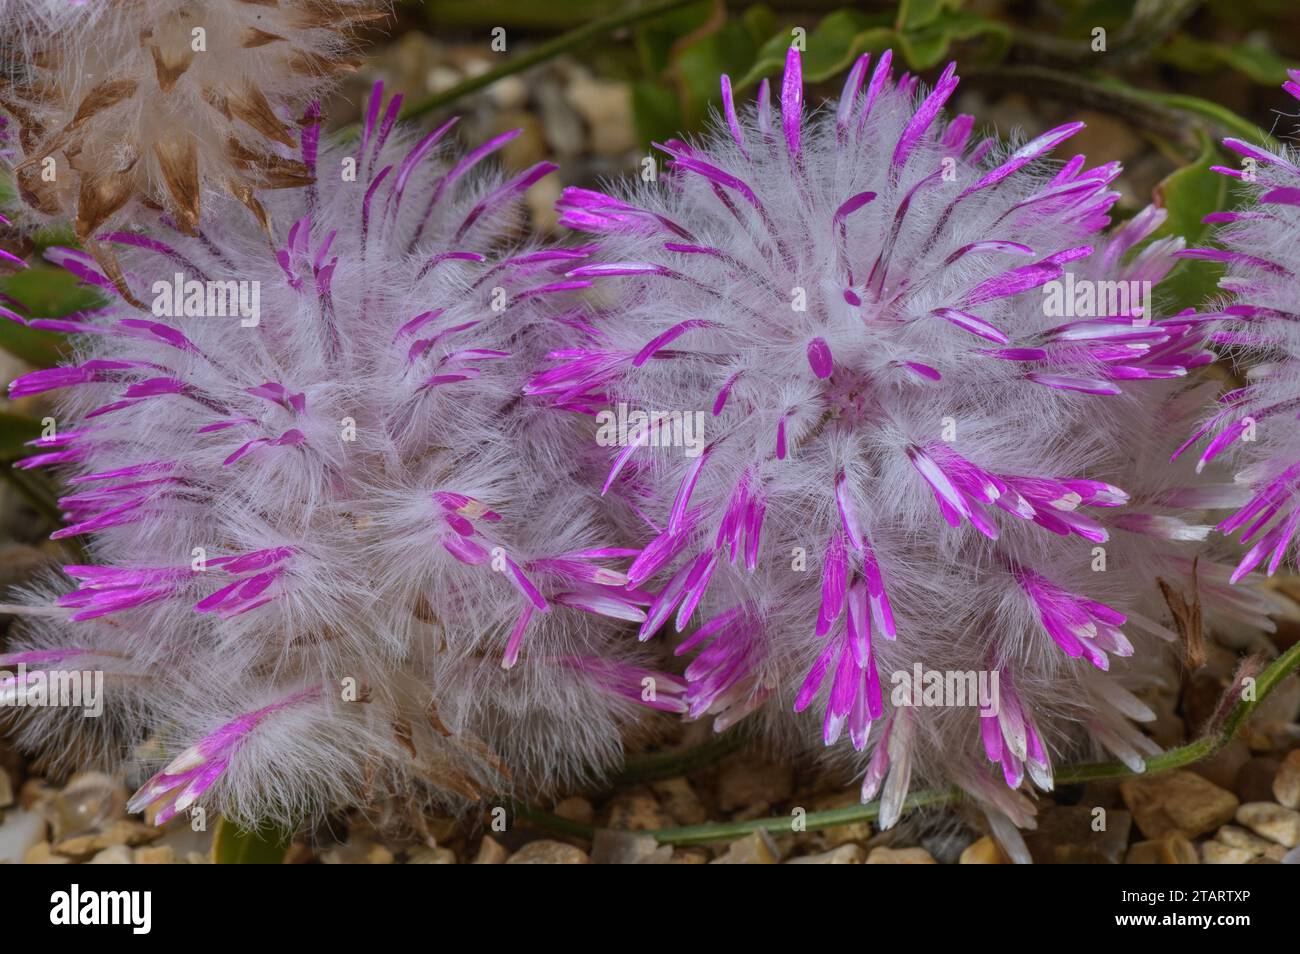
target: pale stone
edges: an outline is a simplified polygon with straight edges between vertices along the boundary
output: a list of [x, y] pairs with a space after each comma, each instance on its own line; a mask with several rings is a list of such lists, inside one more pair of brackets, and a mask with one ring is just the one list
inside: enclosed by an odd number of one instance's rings
[[1181, 834], [1174, 832], [1163, 838], [1138, 842], [1129, 847], [1125, 860], [1125, 864], [1199, 864], [1199, 859], [1196, 846]]
[[789, 859], [785, 864], [859, 864], [864, 863], [866, 856], [865, 850], [860, 846], [853, 844], [845, 844], [826, 852]]
[[[1283, 806], [1290, 809], [1300, 809], [1300, 747], [1288, 753], [1281, 763], [1272, 783], [1272, 789], [1275, 799]], [[4, 804], [0, 799], [0, 807]]]
[[627, 83], [581, 78], [571, 83], [568, 90], [569, 102], [588, 124], [590, 132], [590, 147], [597, 155], [610, 156], [620, 155], [634, 148], [636, 141], [632, 122], [631, 91]]
[[1209, 840], [1200, 845], [1203, 864], [1247, 864], [1256, 856], [1247, 849], [1231, 847], [1215, 840]]
[[23, 859], [23, 864], [72, 864], [71, 859], [54, 853], [52, 846], [47, 842], [42, 841], [28, 849]]
[[373, 844], [365, 854], [361, 863], [372, 864], [390, 864], [394, 863], [395, 857], [392, 851], [384, 845], [378, 844]]
[[1141, 832], [1149, 839], [1157, 839], [1174, 832], [1192, 838], [1218, 828], [1232, 819], [1238, 805], [1236, 796], [1192, 772], [1174, 771], [1149, 777], [1140, 777], [1127, 780], [1120, 784], [1121, 794]]
[[456, 85], [461, 79], [461, 74], [451, 67], [439, 65], [429, 70], [425, 76], [424, 80], [427, 91], [431, 93], [437, 93], [442, 92]]
[[524, 200], [534, 231], [541, 235], [548, 235], [556, 232], [559, 226], [559, 214], [554, 204], [561, 198], [562, 188], [555, 176], [547, 176], [530, 187], [525, 194]]
[[1229, 825], [1221, 827], [1215, 835], [1215, 839], [1229, 846], [1247, 850], [1256, 855], [1261, 855], [1280, 860], [1286, 853], [1285, 847], [1267, 839], [1262, 838], [1243, 828]]
[[731, 843], [724, 854], [709, 863], [716, 864], [776, 864], [780, 862], [780, 851], [775, 842], [766, 831], [758, 831]]
[[710, 860], [707, 852], [701, 849], [675, 850], [669, 863], [674, 864], [707, 864]]
[[[635, 834], [631, 832], [608, 829], [600, 829], [595, 834], [592, 845], [591, 860], [592, 864], [632, 864], [643, 863], [659, 852], [660, 847], [653, 836]], [[667, 850], [666, 854], [660, 853], [664, 861], [670, 859], [672, 851], [670, 846], [664, 846]]]
[[545, 158], [547, 154], [547, 146], [544, 132], [537, 117], [526, 111], [501, 114], [494, 126], [502, 131], [509, 130], [519, 130], [518, 135], [504, 146], [500, 153], [501, 164], [508, 170], [522, 170]]
[[169, 845], [160, 845], [158, 846], [144, 847], [135, 849], [134, 854], [135, 864], [162, 864], [167, 865], [176, 863], [174, 849]]
[[493, 100], [496, 107], [501, 110], [519, 109], [526, 103], [529, 91], [526, 83], [518, 76], [506, 76], [494, 82], [487, 88], [486, 92]]
[[89, 864], [130, 864], [134, 863], [131, 849], [124, 845], [119, 844], [102, 849], [90, 859]]
[[457, 859], [455, 854], [452, 850], [442, 847], [436, 848], [423, 848], [411, 854], [408, 859], [407, 864], [457, 864]]
[[[40, 803], [40, 809], [53, 828], [52, 841], [58, 846], [70, 836], [101, 833], [124, 815], [127, 796], [125, 788], [114, 778], [104, 773], [88, 772], [74, 775], [63, 789], [51, 793]], [[89, 842], [82, 850], [87, 853], [126, 842], [120, 841]]]
[[153, 841], [159, 837], [160, 832], [156, 827], [125, 819], [120, 819], [106, 825], [100, 829], [66, 838], [56, 843], [55, 850], [63, 854], [75, 856], [95, 853], [110, 847], [138, 845]]
[[884, 847], [877, 847], [872, 850], [866, 860], [865, 864], [937, 864], [934, 858], [925, 849], [917, 847], [911, 848], [895, 849]]
[[383, 845], [354, 837], [346, 843], [333, 847], [321, 855], [321, 862], [325, 864], [393, 864], [395, 859], [393, 852]]
[[0, 825], [0, 863], [21, 863], [27, 851], [34, 846], [45, 841], [46, 823], [44, 818], [32, 811], [20, 809], [6, 811]]
[[995, 840], [990, 836], [984, 836], [974, 842], [961, 852], [959, 864], [1009, 864], [1007, 857]]
[[1236, 820], [1258, 834], [1278, 844], [1291, 848], [1300, 845], [1300, 812], [1269, 802], [1253, 802], [1241, 805], [1236, 814]]
[[507, 860], [509, 853], [506, 848], [489, 836], [485, 836], [481, 842], [477, 853], [471, 864], [502, 864]]
[[543, 80], [534, 89], [534, 96], [552, 153], [560, 157], [572, 157], [582, 154], [586, 144], [586, 138], [582, 120], [569, 104], [562, 90], [554, 83]]
[[507, 860], [505, 864], [589, 864], [590, 860], [587, 854], [575, 846], [551, 840], [539, 840], [527, 844]]

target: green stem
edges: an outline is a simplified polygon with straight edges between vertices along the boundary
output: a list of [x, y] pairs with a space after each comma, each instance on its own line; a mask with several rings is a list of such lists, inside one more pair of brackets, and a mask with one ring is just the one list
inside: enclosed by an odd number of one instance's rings
[[1155, 102], [1150, 96], [1123, 86], [1104, 84], [1086, 78], [1075, 72], [1066, 72], [1041, 66], [1027, 65], [1011, 65], [969, 70], [964, 73], [971, 83], [1012, 91], [1035, 90], [1039, 95], [1078, 107], [1094, 109], [1120, 117], [1138, 128], [1155, 132], [1169, 139], [1187, 143], [1190, 149], [1193, 138], [1186, 115], [1169, 105]]
[[623, 769], [613, 778], [616, 783], [643, 782], [686, 775], [708, 766], [743, 747], [748, 740], [743, 732], [736, 731], [722, 735], [704, 744], [687, 749], [643, 755], [632, 755], [625, 760]]
[[1096, 64], [1102, 58], [1126, 65], [1138, 62], [1160, 45], [1202, 6], [1205, 0], [1138, 0], [1130, 18], [1117, 33], [1105, 53], [1092, 50], [1091, 39], [1073, 39], [1013, 29], [1013, 46], [1031, 60], [1062, 65]]
[[[1148, 775], [1188, 766], [1215, 753], [1233, 738], [1254, 710], [1282, 680], [1300, 667], [1300, 643], [1296, 643], [1256, 676], [1254, 699], [1241, 699], [1232, 709], [1218, 732], [1147, 759], [1145, 771], [1139, 774], [1120, 762], [1089, 763], [1065, 768], [1055, 774], [1055, 782], [1060, 785], [1129, 778], [1141, 774]], [[756, 832], [789, 833], [792, 829], [792, 815], [781, 815], [744, 821], [711, 823], [646, 831], [662, 844], [694, 845], [728, 841]], [[877, 819], [881, 804], [877, 802], [804, 814], [801, 830], [814, 831]], [[517, 817], [560, 834], [590, 840], [597, 830], [596, 826], [574, 822], [532, 809], [516, 807]], [[963, 796], [958, 788], [926, 790], [909, 795], [904, 802], [904, 813], [920, 808], [951, 804]]]
[[[757, 831], [765, 831], [778, 834], [793, 832], [794, 815], [788, 814], [746, 821], [713, 823], [647, 831], [663, 844], [695, 845], [729, 841]], [[800, 830], [815, 831], [877, 819], [880, 809], [879, 800], [865, 805], [856, 805], [805, 814], [802, 818]], [[911, 794], [904, 800], [904, 813], [920, 808], [950, 804], [960, 796], [958, 789], [931, 789]]]
[[539, 827], [555, 833], [589, 841], [592, 840], [597, 830], [596, 826], [570, 820], [522, 805], [511, 805], [507, 803], [503, 807], [513, 810], [514, 817], [518, 820], [530, 822]]
[[696, 0], [656, 0], [656, 2], [634, 7], [593, 20], [584, 25], [545, 42], [518, 56], [511, 58], [496, 68], [466, 79], [458, 84], [415, 103], [402, 112], [400, 119], [408, 120], [447, 106], [464, 96], [488, 86], [500, 79], [523, 71], [583, 45], [599, 37], [625, 26], [648, 20], [700, 1]]

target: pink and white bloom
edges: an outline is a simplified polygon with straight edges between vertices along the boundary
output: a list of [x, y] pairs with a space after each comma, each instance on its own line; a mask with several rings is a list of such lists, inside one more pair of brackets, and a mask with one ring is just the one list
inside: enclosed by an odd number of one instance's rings
[[[612, 527], [601, 516], [594, 457], [579, 421], [521, 398], [527, 374], [560, 344], [586, 282], [564, 278], [586, 252], [514, 244], [524, 191], [555, 167], [544, 162], [507, 177], [484, 170], [514, 131], [461, 153], [449, 148], [454, 120], [420, 136], [395, 124], [401, 97], [386, 99], [377, 87], [357, 142], [322, 144], [318, 124], [304, 125], [297, 157], [315, 183], [268, 198], [271, 245], [257, 222], [218, 198], [193, 236], [163, 213], [150, 232], [102, 232], [124, 268], [116, 282], [83, 252], [56, 248], [49, 256], [111, 299], [107, 307], [56, 322], [18, 316], [33, 326], [72, 335], [76, 357], [66, 366], [26, 374], [10, 386], [11, 395], [56, 394], [58, 427], [21, 466], [52, 466], [65, 481], [63, 537], [83, 540], [94, 559], [63, 568], [70, 584], [44, 598], [44, 626], [27, 636], [33, 650], [78, 645], [92, 631], [138, 668], [143, 702], [122, 717], [133, 743], [156, 733], [167, 747], [187, 751], [144, 788], [137, 805], [167, 797], [165, 816], [201, 800], [252, 822], [401, 794], [434, 802], [546, 788], [616, 762], [625, 728], [651, 711], [684, 709], [677, 682], [665, 675], [654, 701], [631, 691], [635, 676], [652, 673], [651, 655], [622, 637], [653, 597], [629, 584], [628, 563], [639, 550], [609, 545]], [[321, 687], [310, 697], [292, 694], [305, 683]], [[322, 732], [300, 718], [309, 707]]]
[[[811, 111], [804, 101], [799, 52], [790, 50], [776, 105], [764, 81], [752, 106], [738, 109], [724, 76], [721, 116], [705, 137], [661, 144], [669, 159], [659, 183], [636, 182], [608, 193], [568, 188], [559, 203], [563, 223], [591, 237], [591, 256], [565, 273], [603, 289], [602, 306], [532, 378], [525, 392], [537, 401], [587, 415], [626, 404], [658, 422], [696, 413], [705, 420], [704, 449], [695, 455], [653, 439], [648, 426], [609, 452], [602, 493], [643, 547], [626, 572], [632, 586], [653, 591], [640, 639], [683, 639], [691, 718], [713, 712], [719, 729], [764, 706], [817, 714], [806, 735], [846, 756], [864, 773], [863, 798], [883, 797], [882, 823], [896, 820], [913, 779], [968, 782], [973, 764], [1015, 789], [1026, 779], [1049, 788], [1056, 754], [1097, 744], [1129, 752], [1117, 731], [1087, 731], [1080, 714], [1095, 711], [1098, 726], [1132, 717], [1094, 689], [1098, 673], [1132, 654], [1160, 655], [1161, 611], [1152, 552], [1174, 558], [1205, 531], [1131, 463], [1144, 445], [1165, 446], [1185, 376], [1213, 359], [1195, 315], [1158, 317], [1141, 297], [1064, 311], [1051, 303], [1062, 289], [1105, 282], [1156, 285], [1173, 266], [1182, 241], [1162, 238], [1133, 251], [1163, 223], [1164, 211], [1150, 208], [1107, 235], [1119, 166], [1047, 159], [1083, 126], [1068, 123], [1017, 145], [973, 137], [974, 119], [942, 112], [958, 84], [953, 65], [925, 92], [915, 77], [894, 75], [890, 53], [854, 64], [839, 101]], [[918, 663], [938, 671], [1003, 673], [1014, 712], [989, 723], [972, 710], [899, 707], [891, 702], [891, 679]], [[1141, 609], [1149, 630], [1135, 634], [1129, 614]]]
[[[1265, 149], [1238, 139], [1226, 139], [1223, 145], [1241, 159], [1238, 167], [1217, 167], [1216, 171], [1234, 180], [1245, 202], [1234, 211], [1211, 214], [1206, 221], [1218, 224], [1215, 248], [1187, 249], [1185, 257], [1220, 263], [1226, 268], [1219, 285], [1226, 297], [1196, 316], [1214, 327], [1213, 340], [1225, 354], [1244, 366], [1245, 385], [1220, 394], [1209, 414], [1178, 454], [1197, 455], [1197, 470], [1217, 459], [1226, 460], [1235, 470], [1237, 483], [1244, 493], [1234, 513], [1217, 524], [1219, 531], [1236, 537], [1247, 549], [1232, 577], [1234, 583], [1257, 567], [1272, 575], [1288, 560], [1294, 562], [1300, 521], [1300, 428], [1296, 424], [1300, 398], [1297, 368], [1300, 361], [1300, 330], [1296, 326], [1300, 293], [1300, 159], [1293, 148]], [[1300, 71], [1292, 70], [1283, 90], [1300, 101]]]

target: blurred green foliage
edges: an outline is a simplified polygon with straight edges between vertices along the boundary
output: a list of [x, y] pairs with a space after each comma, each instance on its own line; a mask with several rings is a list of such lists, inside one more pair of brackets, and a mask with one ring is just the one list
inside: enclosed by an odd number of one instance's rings
[[26, 456], [32, 452], [30, 447], [26, 446], [26, 442], [33, 440], [40, 436], [40, 423], [34, 419], [13, 413], [0, 411], [0, 465], [6, 466], [14, 460]]
[[[750, 88], [760, 79], [778, 74], [792, 41], [803, 46], [805, 80], [828, 84], [844, 73], [860, 53], [893, 49], [901, 68], [926, 72], [959, 54], [965, 73], [1024, 60], [1039, 61], [1093, 82], [1134, 84], [1126, 74], [1161, 67], [1208, 79], [1227, 70], [1260, 85], [1277, 87], [1294, 61], [1271, 44], [1275, 37], [1300, 42], [1300, 5], [1293, 0], [1042, 0], [1018, 3], [993, 0], [844, 0], [767, 0], [760, 2], [702, 0], [644, 20], [630, 31], [634, 56], [618, 62], [605, 45], [591, 51], [602, 71], [630, 82], [637, 131], [644, 144], [701, 128], [719, 97], [718, 75], [728, 73], [738, 91]], [[634, 0], [616, 7], [598, 0], [555, 0], [542, 5], [513, 0], [430, 0], [403, 5], [438, 33], [448, 29], [472, 32], [499, 25], [515, 30], [550, 32], [578, 27], [615, 9], [637, 9]], [[1176, 82], [1147, 91], [1151, 100], [1192, 116], [1218, 132], [1255, 137], [1255, 125], [1236, 116], [1229, 107], [1189, 95]], [[1107, 30], [1108, 51], [1098, 56], [1090, 47], [1093, 29]]]
[[[0, 279], [0, 293], [21, 303], [23, 313], [32, 318], [61, 316], [99, 306], [104, 302], [98, 293], [80, 284], [76, 278], [64, 270], [44, 264], [35, 264], [30, 268]], [[0, 318], [0, 348], [37, 367], [48, 367], [58, 362], [64, 338], [60, 335], [35, 329]]]
[[[1211, 166], [1224, 164], [1229, 160], [1209, 137], [1202, 137], [1202, 152], [1195, 161], [1178, 169], [1165, 178], [1156, 189], [1156, 200], [1169, 212], [1166, 221], [1151, 238], [1157, 239], [1180, 235], [1190, 247], [1211, 243], [1212, 227], [1204, 222], [1205, 216], [1231, 205], [1231, 178], [1211, 171]], [[1221, 263], [1184, 259], [1160, 285], [1161, 305], [1164, 310], [1173, 312], [1199, 307], [1218, 294], [1217, 282], [1225, 270]]]
[[212, 859], [215, 864], [282, 864], [292, 841], [293, 831], [270, 828], [246, 830], [223, 818], [218, 818], [213, 837]]
[[792, 43], [801, 47], [805, 80], [814, 84], [829, 81], [845, 73], [859, 55], [893, 49], [904, 67], [918, 71], [939, 65], [956, 42], [984, 40], [983, 49], [968, 51], [972, 59], [996, 60], [1006, 53], [1012, 33], [1004, 23], [962, 9], [964, 0], [902, 0], [895, 9], [884, 8], [869, 12], [858, 6], [835, 10], [819, 17], [783, 14], [764, 4], [749, 5], [734, 14], [723, 3], [701, 3], [637, 27], [636, 45], [643, 77], [632, 82], [638, 132], [644, 141], [658, 141], [683, 130], [699, 129], [719, 95], [719, 74], [729, 74], [737, 91], [754, 86], [760, 79], [779, 74]]

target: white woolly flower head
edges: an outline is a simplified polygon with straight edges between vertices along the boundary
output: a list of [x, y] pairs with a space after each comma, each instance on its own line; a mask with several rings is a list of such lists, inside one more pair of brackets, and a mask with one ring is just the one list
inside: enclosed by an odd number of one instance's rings
[[[604, 490], [647, 543], [628, 571], [632, 584], [658, 590], [640, 636], [682, 631], [691, 717], [712, 713], [718, 730], [759, 709], [772, 731], [788, 735], [788, 710], [818, 709], [825, 744], [845, 739], [865, 760], [864, 800], [883, 791], [885, 825], [897, 818], [912, 777], [959, 782], [1023, 820], [1025, 812], [992, 776], [991, 760], [1009, 788], [1052, 785], [1052, 754], [1089, 736], [1137, 766], [1151, 746], [1127, 718], [1148, 713], [1107, 669], [1168, 631], [1154, 620], [1135, 627], [1126, 612], [1159, 593], [1140, 556], [1146, 549], [1193, 545], [1207, 528], [1184, 520], [1178, 500], [1132, 498], [1132, 452], [1161, 431], [1187, 370], [1211, 360], [1191, 317], [1155, 318], [1151, 290], [1174, 263], [1177, 239], [1135, 250], [1164, 220], [1154, 208], [1103, 240], [1117, 166], [1088, 169], [1082, 156], [1054, 166], [1042, 158], [1083, 125], [1069, 123], [1007, 151], [991, 139], [972, 140], [973, 118], [941, 113], [958, 82], [951, 66], [923, 96], [914, 77], [893, 78], [889, 54], [854, 65], [840, 101], [805, 115], [798, 51], [790, 51], [776, 111], [763, 84], [754, 108], [738, 113], [724, 76], [722, 121], [700, 141], [665, 143], [672, 162], [662, 181], [604, 193], [569, 188], [560, 203], [565, 223], [596, 236], [592, 259], [567, 273], [605, 289], [589, 328], [530, 380], [529, 394], [598, 418], [597, 442], [611, 446]], [[897, 684], [917, 671], [998, 681], [991, 707], [896, 704]]]
[[[203, 796], [244, 818], [311, 810], [394, 792], [456, 796], [528, 790], [580, 777], [616, 759], [623, 731], [645, 708], [682, 711], [680, 682], [646, 670], [619, 627], [644, 619], [645, 596], [626, 586], [625, 556], [600, 518], [589, 445], [572, 417], [521, 399], [524, 377], [579, 315], [564, 273], [584, 251], [512, 246], [522, 192], [555, 167], [543, 162], [508, 179], [479, 173], [479, 165], [518, 133], [509, 131], [460, 155], [445, 148], [452, 121], [417, 140], [392, 126], [393, 109], [366, 124], [359, 142], [315, 153], [313, 129], [303, 161], [319, 184], [278, 195], [271, 208], [284, 228], [270, 248], [254, 222], [223, 205], [195, 234], [115, 232], [104, 237], [122, 250], [123, 283], [150, 311], [122, 302], [89, 313], [29, 324], [71, 334], [76, 350], [71, 364], [26, 375], [10, 385], [14, 396], [59, 390], [58, 429], [23, 466], [53, 465], [68, 477], [63, 537], [84, 539], [94, 559], [64, 570], [77, 583], [52, 606], [28, 608], [46, 618], [15, 647], [24, 654], [72, 648], [128, 668], [150, 718], [123, 733], [132, 742], [156, 732], [186, 752], [143, 789], [137, 807], [163, 798], [162, 819]], [[49, 256], [110, 295], [116, 286], [82, 253], [56, 248]], [[370, 116], [380, 116], [383, 100], [377, 87]]]

